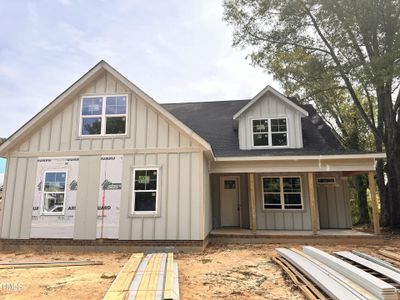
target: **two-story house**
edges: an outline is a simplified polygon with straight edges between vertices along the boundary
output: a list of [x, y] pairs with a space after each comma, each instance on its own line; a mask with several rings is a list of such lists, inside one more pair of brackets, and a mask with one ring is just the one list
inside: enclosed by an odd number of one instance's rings
[[181, 242], [192, 241], [202, 245], [212, 230], [220, 228], [237, 228], [258, 230], [307, 231], [316, 234], [323, 229], [348, 229], [352, 227], [347, 184], [348, 177], [360, 172], [369, 172], [372, 178], [376, 160], [384, 158], [384, 154], [351, 152], [343, 149], [336, 138], [311, 105], [300, 105], [268, 86], [252, 99], [248, 100], [163, 104], [158, 103], [105, 62], [101, 61], [10, 137], [0, 148], [0, 156], [7, 158], [4, 195], [4, 200], [1, 204], [0, 229], [2, 239], [60, 239], [83, 240], [110, 239], [120, 240]]

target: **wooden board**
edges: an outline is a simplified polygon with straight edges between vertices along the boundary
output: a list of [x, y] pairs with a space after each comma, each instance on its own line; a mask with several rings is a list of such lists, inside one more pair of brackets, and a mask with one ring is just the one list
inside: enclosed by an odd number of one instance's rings
[[174, 262], [173, 253], [168, 253], [166, 270], [165, 277], [164, 297], [164, 299], [173, 299], [174, 293], [173, 294], [174, 284]]
[[400, 255], [397, 254], [393, 252], [384, 250], [379, 250], [378, 253], [382, 255], [398, 262], [400, 262]]
[[121, 270], [117, 277], [108, 291], [103, 300], [122, 300], [126, 298], [130, 285], [136, 273], [138, 267], [143, 258], [143, 253], [132, 254], [132, 255], [128, 261]]

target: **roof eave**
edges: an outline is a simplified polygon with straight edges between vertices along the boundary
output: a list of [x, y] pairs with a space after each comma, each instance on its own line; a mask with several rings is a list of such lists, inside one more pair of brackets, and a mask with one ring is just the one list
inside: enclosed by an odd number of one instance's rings
[[248, 103], [238, 112], [233, 116], [234, 120], [238, 119], [244, 112], [259, 100], [262, 96], [268, 92], [272, 93], [287, 104], [297, 110], [303, 117], [307, 117], [309, 115], [307, 111], [292, 101], [275, 89], [268, 85], [260, 92]]

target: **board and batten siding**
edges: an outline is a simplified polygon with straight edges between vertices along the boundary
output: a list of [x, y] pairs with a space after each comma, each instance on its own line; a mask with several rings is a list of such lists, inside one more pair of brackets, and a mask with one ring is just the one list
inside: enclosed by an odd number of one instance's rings
[[[124, 155], [122, 182], [121, 212], [120, 216], [119, 239], [124, 240], [199, 240], [204, 239], [203, 233], [203, 229], [201, 189], [199, 178], [202, 165], [202, 153], [169, 153], [165, 154], [146, 154]], [[132, 209], [133, 177], [133, 168], [136, 167], [155, 166], [159, 167], [160, 185], [158, 193], [159, 208], [160, 212], [159, 216], [130, 216]]]
[[[255, 179], [256, 209], [257, 229], [278, 230], [311, 230], [311, 221], [309, 197], [308, 183], [307, 174], [303, 173], [273, 174], [269, 173], [267, 174], [256, 174]], [[301, 210], [263, 210], [263, 202], [262, 179], [263, 176], [272, 176], [270, 177], [279, 176], [301, 176], [302, 189], [303, 209]]]
[[343, 178], [341, 173], [321, 173], [316, 176], [318, 177], [331, 177], [335, 178], [336, 182], [335, 184], [317, 184], [317, 197], [319, 205], [320, 225], [321, 229], [327, 229], [331, 228], [340, 229], [352, 229], [352, 222], [349, 195], [347, 185], [347, 180]]
[[[57, 152], [67, 152], [69, 151], [82, 152], [86, 151], [89, 156], [91, 151], [119, 150], [126, 149], [165, 148], [190, 147], [199, 147], [198, 143], [194, 141], [187, 135], [179, 131], [177, 127], [170, 123], [159, 113], [150, 107], [142, 98], [135, 94], [127, 87], [108, 72], [104, 72], [99, 78], [97, 78], [80, 92], [72, 96], [73, 98], [52, 117], [43, 124], [37, 127], [35, 131], [29, 135], [24, 142], [17, 147], [13, 152], [20, 153], [37, 153], [54, 155]], [[89, 95], [106, 95], [109, 94], [128, 94], [128, 131], [126, 136], [102, 137], [95, 136], [89, 137], [80, 137], [79, 132], [81, 101], [82, 96]]]
[[4, 200], [2, 208], [1, 238], [22, 239], [28, 239], [30, 235], [35, 186], [36, 176], [37, 158], [24, 158], [10, 157], [8, 164], [8, 169], [6, 170], [7, 182]]
[[239, 143], [240, 149], [254, 149], [252, 142], [252, 127], [251, 120], [255, 118], [287, 117], [288, 121], [288, 138], [289, 148], [302, 148], [303, 146], [301, 116], [299, 112], [294, 108], [281, 100], [276, 96], [270, 92], [268, 92], [260, 99], [240, 115], [239, 120], [238, 134], [239, 136]]
[[[96, 239], [97, 208], [99, 197], [99, 173], [102, 155], [123, 155], [122, 182], [119, 229], [119, 239], [126, 240], [201, 240], [205, 238], [205, 231], [209, 229], [204, 220], [205, 200], [204, 194], [208, 192], [203, 189], [204, 174], [203, 149], [199, 144], [146, 102], [105, 70], [101, 75], [96, 77], [80, 91], [72, 95], [70, 99], [44, 122], [31, 129], [26, 137], [8, 153], [8, 165], [7, 174], [8, 182], [3, 205], [3, 214], [1, 225], [1, 238], [29, 238], [32, 220], [32, 204], [34, 196], [37, 162], [38, 157], [57, 157], [72, 155], [79, 157], [79, 172], [76, 211], [73, 239]], [[78, 132], [80, 119], [81, 96], [86, 95], [105, 95], [108, 94], [128, 94], [128, 131], [126, 136], [110, 137], [80, 137]], [[130, 215], [132, 202], [133, 182], [133, 169], [135, 167], [158, 166], [160, 170], [159, 208], [160, 212], [159, 216], [134, 217]]]

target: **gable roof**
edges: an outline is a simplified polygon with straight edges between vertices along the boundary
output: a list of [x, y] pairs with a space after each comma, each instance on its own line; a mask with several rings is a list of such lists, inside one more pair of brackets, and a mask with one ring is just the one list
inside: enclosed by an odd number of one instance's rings
[[260, 92], [236, 113], [233, 115], [233, 119], [237, 119], [241, 115], [248, 109], [252, 106], [259, 100], [267, 93], [269, 92], [275, 95], [279, 99], [301, 113], [303, 117], [304, 117], [308, 116], [308, 112], [303, 108], [299, 105], [289, 98], [288, 98], [270, 86], [268, 85]]
[[30, 130], [48, 118], [48, 116], [62, 106], [65, 102], [69, 100], [68, 96], [72, 95], [77, 92], [86, 83], [102, 72], [104, 70], [110, 73], [143, 99], [154, 109], [163, 115], [166, 119], [172, 123], [195, 140], [207, 150], [212, 152], [211, 145], [185, 124], [183, 123], [165, 109], [147, 94], [135, 85], [105, 61], [102, 60], [80, 78], [61, 94], [57, 97], [43, 109], [9, 137], [4, 143], [0, 145], [0, 156], [3, 155], [21, 140], [29, 134]]
[[296, 156], [311, 155], [361, 154], [365, 152], [346, 150], [342, 147], [340, 143], [329, 127], [318, 114], [312, 105], [304, 105], [300, 108], [307, 112], [308, 117], [302, 118], [303, 148], [265, 149], [241, 150], [239, 147], [238, 133], [234, 126], [233, 116], [249, 104], [253, 100], [234, 100], [230, 101], [203, 102], [189, 103], [180, 103], [162, 104], [162, 106], [191, 128], [211, 144], [215, 157], [261, 156], [287, 156], [292, 155]]

